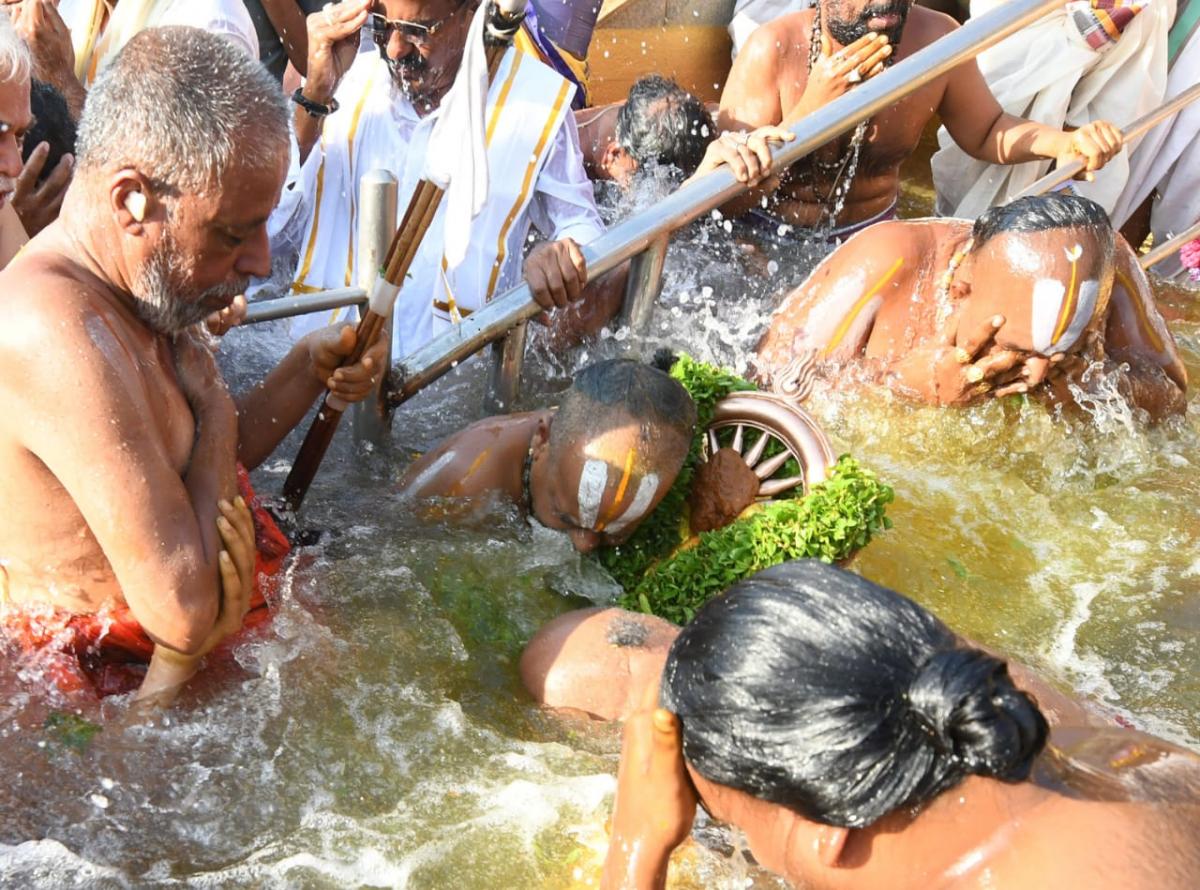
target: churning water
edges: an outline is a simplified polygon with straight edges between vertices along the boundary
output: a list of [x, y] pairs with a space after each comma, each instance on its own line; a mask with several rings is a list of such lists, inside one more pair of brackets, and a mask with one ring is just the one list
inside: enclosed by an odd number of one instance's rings
[[[325, 535], [293, 557], [283, 599], [273, 622], [202, 674], [170, 713], [149, 724], [128, 721], [119, 704], [61, 698], [9, 660], [0, 666], [0, 884], [16, 887], [266, 887], [561, 888], [597, 885], [619, 746], [615, 728], [561, 720], [534, 708], [520, 686], [515, 663], [523, 645], [539, 625], [561, 611], [611, 596], [612, 584], [558, 534], [531, 530], [509, 514], [470, 530], [420, 526], [391, 492], [410, 455], [478, 416], [483, 368], [470, 362], [396, 415], [393, 445], [377, 452], [339, 440], [305, 506], [304, 521]], [[1152, 429], [1098, 395], [1083, 418], [1060, 418], [1018, 398], [961, 412], [914, 408], [882, 395], [816, 393], [811, 405], [841, 449], [851, 451], [895, 487], [894, 526], [855, 560], [856, 571], [915, 596], [961, 633], [1032, 664], [1061, 685], [1100, 700], [1144, 727], [1187, 745], [1200, 739], [1197, 632], [1200, 622], [1200, 420], [1195, 396], [1186, 419]], [[672, 248], [661, 305], [644, 342], [614, 329], [583, 353], [554, 357], [535, 345], [525, 404], [548, 404], [574, 368], [597, 357], [672, 346], [740, 368], [780, 290], [802, 276], [800, 259], [745, 252], [733, 244], [720, 219], [697, 226]], [[686, 850], [673, 885], [680, 887], [782, 886], [746, 864], [727, 832], [709, 827], [704, 845]], [[280, 329], [231, 333], [223, 358], [237, 389], [256, 379], [287, 347]], [[1178, 296], [1165, 295], [1182, 317], [1173, 323], [1193, 379], [1200, 379], [1200, 314]], [[263, 492], [277, 492], [300, 437], [294, 434], [255, 480]]]

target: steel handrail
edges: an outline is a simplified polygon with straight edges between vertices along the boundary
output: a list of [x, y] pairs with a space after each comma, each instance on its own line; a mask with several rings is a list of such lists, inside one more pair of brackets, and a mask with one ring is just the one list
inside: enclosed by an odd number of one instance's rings
[[[1131, 141], [1143, 135], [1163, 121], [1200, 97], [1200, 84], [1196, 84], [1129, 124], [1123, 131], [1122, 147], [1128, 146]], [[1073, 160], [1044, 175], [1018, 194], [1013, 200], [1030, 196], [1040, 195], [1073, 178], [1084, 169], [1085, 162], [1081, 160]]]
[[308, 294], [294, 295], [251, 303], [241, 324], [248, 325], [320, 311], [347, 307], [364, 305], [367, 300], [367, 292], [362, 288], [339, 288]]
[[1181, 249], [1184, 245], [1200, 236], [1200, 220], [1187, 229], [1151, 249], [1144, 255], [1139, 258], [1139, 262], [1143, 270], [1149, 270], [1152, 266]]
[[[776, 162], [782, 169], [994, 44], [1061, 5], [1061, 0], [1013, 0], [969, 22], [797, 122], [791, 129], [796, 138], [775, 151]], [[718, 169], [689, 183], [655, 205], [624, 220], [583, 249], [591, 281], [652, 246], [656, 240], [719, 207], [747, 190], [727, 169]], [[395, 381], [388, 401], [399, 405], [460, 362], [543, 310], [532, 298], [528, 284], [521, 284], [500, 296], [446, 332], [398, 362], [393, 368]]]

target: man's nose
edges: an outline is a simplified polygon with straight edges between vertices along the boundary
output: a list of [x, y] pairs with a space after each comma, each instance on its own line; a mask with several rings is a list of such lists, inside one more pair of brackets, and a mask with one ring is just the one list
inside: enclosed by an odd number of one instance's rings
[[601, 535], [593, 531], [584, 529], [574, 529], [567, 532], [576, 550], [582, 553], [590, 553], [598, 547], [601, 541]]
[[399, 31], [394, 31], [390, 34], [387, 46], [387, 54], [390, 59], [394, 61], [398, 61], [417, 51], [415, 46], [401, 35]]
[[8, 135], [0, 138], [0, 175], [10, 178], [14, 178], [20, 174], [24, 166], [20, 148], [15, 137]]
[[235, 263], [235, 269], [238, 274], [264, 278], [269, 277], [271, 270], [271, 263], [270, 246], [265, 223], [257, 229], [254, 235], [247, 239]]

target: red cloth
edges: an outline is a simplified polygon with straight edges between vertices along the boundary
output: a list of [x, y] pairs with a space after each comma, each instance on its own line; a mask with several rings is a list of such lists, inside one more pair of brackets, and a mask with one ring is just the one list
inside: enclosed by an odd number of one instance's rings
[[[54, 606], [32, 604], [4, 610], [0, 626], [30, 657], [31, 665], [41, 667], [65, 693], [90, 688], [99, 696], [127, 693], [139, 687], [155, 646], [126, 606], [106, 608], [96, 613], [73, 613]], [[256, 573], [250, 611], [246, 617], [243, 627], [257, 627], [269, 617], [268, 603], [278, 594], [278, 580], [284, 559], [290, 551], [290, 543], [254, 493], [247, 471], [238, 464], [239, 489], [254, 518], [256, 545]]]

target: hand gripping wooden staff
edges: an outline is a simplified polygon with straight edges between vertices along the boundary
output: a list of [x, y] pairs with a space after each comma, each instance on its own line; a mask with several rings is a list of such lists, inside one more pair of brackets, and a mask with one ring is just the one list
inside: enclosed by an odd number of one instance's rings
[[[418, 184], [389, 246], [380, 275], [376, 280], [367, 309], [357, 327], [355, 347], [341, 364], [348, 365], [356, 363], [381, 334], [391, 315], [402, 284], [441, 202], [444, 191], [428, 179], [422, 179]], [[283, 498], [288, 510], [299, 510], [348, 405], [336, 396], [326, 394], [283, 485]], [[503, 55], [510, 45], [525, 16], [525, 0], [486, 0], [489, 4], [485, 34], [486, 58], [489, 84], [494, 77]]]

